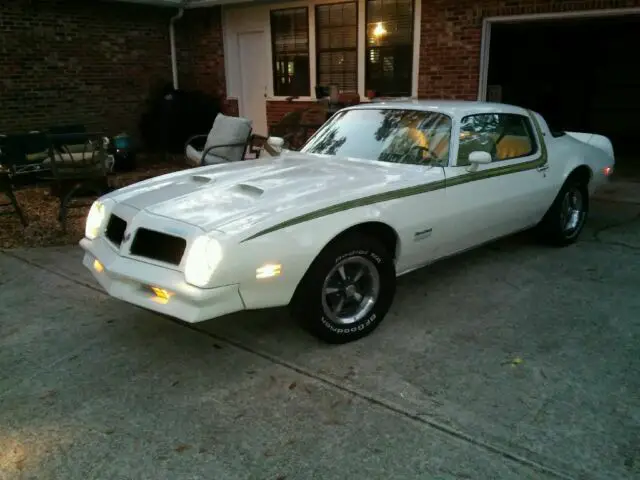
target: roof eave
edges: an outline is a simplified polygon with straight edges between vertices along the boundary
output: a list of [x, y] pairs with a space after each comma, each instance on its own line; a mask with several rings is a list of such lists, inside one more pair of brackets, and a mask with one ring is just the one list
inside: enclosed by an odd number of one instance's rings
[[248, 3], [252, 3], [252, 0], [107, 0], [105, 1], [143, 4], [151, 6], [189, 9], [194, 8], [200, 8], [218, 6], [227, 4]]

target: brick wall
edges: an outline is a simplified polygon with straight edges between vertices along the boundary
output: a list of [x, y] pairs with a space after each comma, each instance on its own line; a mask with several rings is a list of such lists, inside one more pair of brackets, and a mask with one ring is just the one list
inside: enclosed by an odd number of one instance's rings
[[[124, 130], [137, 135], [138, 123], [151, 88], [172, 82], [169, 36], [169, 19], [177, 13], [176, 9], [161, 8], [138, 4], [80, 0], [2, 0], [0, 15], [0, 132], [25, 131], [69, 123], [84, 123], [90, 129], [115, 133]], [[176, 38], [180, 87], [201, 89], [213, 95], [225, 95], [223, 47], [220, 24], [220, 8], [186, 10], [183, 18], [176, 23]], [[225, 112], [237, 115], [237, 101], [224, 102]]]
[[514, 15], [599, 9], [635, 7], [640, 6], [640, 0], [532, 0], [510, 1], [488, 0], [483, 1], [463, 0], [424, 0], [422, 4], [421, 25], [421, 48], [418, 90], [419, 97], [426, 98], [476, 99], [478, 91], [481, 44], [482, 18], [503, 15]]
[[[487, 0], [423, 0], [421, 12], [421, 34], [418, 88], [418, 97], [423, 98], [434, 98], [475, 100], [478, 94], [482, 25], [483, 18], [490, 16], [561, 12], [583, 10], [633, 7], [640, 6], [640, 0], [521, 0], [517, 1]], [[267, 119], [269, 125], [273, 125], [289, 111], [310, 106], [308, 102], [267, 101]]]
[[225, 100], [223, 104], [223, 111], [226, 115], [235, 116], [239, 116], [239, 107], [238, 100], [236, 99], [225, 99]]
[[151, 87], [161, 82], [171, 81], [168, 30], [167, 25], [172, 11], [140, 5], [78, 0], [2, 0], [0, 15], [0, 63], [2, 70], [0, 77], [0, 132], [9, 132], [36, 129], [64, 123], [84, 123], [90, 128], [113, 132], [136, 129], [145, 98]]
[[[269, 100], [266, 105], [267, 119], [268, 126], [272, 126], [281, 120], [284, 115], [290, 112], [302, 109], [308, 109], [312, 107], [318, 107], [319, 103], [316, 101], [292, 101], [292, 102], [273, 100]], [[355, 104], [359, 103], [359, 96], [352, 94], [344, 94], [340, 96], [339, 101], [345, 104]], [[308, 122], [316, 122], [317, 118], [310, 118]]]
[[223, 113], [238, 117], [238, 101], [234, 99], [226, 99], [226, 86], [224, 56], [224, 49], [221, 19], [221, 11], [220, 7], [186, 10], [182, 18], [176, 24], [176, 41], [178, 53], [178, 65], [180, 88], [200, 90], [223, 99]]
[[296, 101], [290, 102], [269, 100], [271, 101], [267, 101], [266, 109], [267, 113], [267, 122], [269, 127], [277, 123], [288, 113], [297, 110], [309, 108], [319, 105], [313, 101]]
[[[125, 3], [77, 0], [3, 0], [0, 15], [0, 66], [0, 132], [37, 129], [64, 123], [84, 123], [90, 128], [114, 133], [123, 130], [136, 134], [138, 121], [150, 89], [159, 84], [171, 82], [168, 27], [169, 19], [177, 10]], [[421, 50], [418, 93], [421, 98], [430, 97], [476, 99], [478, 85], [482, 18], [489, 16], [640, 6], [640, 0], [525, 0], [521, 1], [425, 0], [422, 4]], [[224, 99], [226, 92], [220, 8], [188, 10], [176, 26], [180, 88], [197, 88], [223, 97], [225, 113], [238, 115], [236, 99]], [[273, 125], [288, 111], [311, 106], [314, 102], [295, 102], [267, 101], [268, 124]]]
[[178, 53], [178, 65], [180, 88], [189, 89], [197, 89], [212, 95], [225, 97], [226, 93], [224, 61], [224, 48], [223, 44], [220, 8], [201, 8], [199, 9], [185, 10], [184, 15], [176, 24], [176, 41]]

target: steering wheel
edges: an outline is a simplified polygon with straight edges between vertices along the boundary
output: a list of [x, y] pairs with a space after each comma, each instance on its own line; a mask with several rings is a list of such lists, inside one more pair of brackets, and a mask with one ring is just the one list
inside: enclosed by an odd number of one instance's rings
[[[439, 160], [436, 154], [431, 150], [427, 147], [421, 145], [415, 144], [408, 150], [407, 154], [411, 155], [414, 150], [417, 152], [413, 153], [416, 159], [421, 160], [421, 163], [430, 163], [434, 161], [438, 161]], [[428, 154], [425, 159], [424, 153]]]

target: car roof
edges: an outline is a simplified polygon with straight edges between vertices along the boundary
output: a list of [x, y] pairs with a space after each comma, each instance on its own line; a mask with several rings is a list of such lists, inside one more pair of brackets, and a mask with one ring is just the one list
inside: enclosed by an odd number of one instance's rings
[[527, 115], [527, 110], [521, 107], [503, 103], [476, 101], [452, 100], [443, 100], [393, 99], [391, 100], [375, 101], [362, 103], [346, 108], [349, 109], [357, 109], [361, 108], [370, 109], [400, 109], [413, 110], [434, 111], [443, 113], [455, 118], [460, 118], [464, 116], [472, 114], [491, 113], [498, 113]]

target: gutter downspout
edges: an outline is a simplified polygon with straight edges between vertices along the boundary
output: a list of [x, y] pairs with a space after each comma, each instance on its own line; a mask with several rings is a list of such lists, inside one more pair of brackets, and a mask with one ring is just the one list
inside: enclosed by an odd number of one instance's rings
[[174, 90], [178, 90], [178, 74], [177, 59], [175, 39], [175, 30], [174, 25], [177, 20], [181, 19], [184, 13], [184, 8], [180, 7], [177, 15], [176, 15], [170, 19], [169, 32], [170, 39], [171, 61], [173, 81], [173, 86]]

